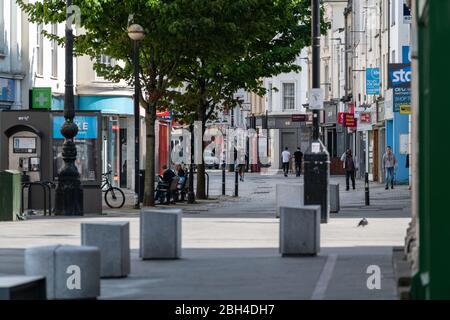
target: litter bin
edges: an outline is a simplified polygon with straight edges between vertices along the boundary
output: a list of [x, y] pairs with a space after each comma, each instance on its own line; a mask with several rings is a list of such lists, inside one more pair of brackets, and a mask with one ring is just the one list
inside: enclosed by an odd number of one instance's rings
[[20, 213], [21, 199], [21, 176], [19, 171], [13, 170], [8, 170], [0, 172], [0, 221], [15, 221]]
[[322, 149], [320, 152], [314, 153], [308, 151], [304, 156], [304, 205], [321, 205], [321, 223], [328, 223], [329, 217], [328, 184], [329, 186], [329, 158], [328, 153], [322, 145]]
[[139, 170], [139, 202], [142, 203], [144, 198], [145, 180], [145, 170], [141, 170], [143, 169]]

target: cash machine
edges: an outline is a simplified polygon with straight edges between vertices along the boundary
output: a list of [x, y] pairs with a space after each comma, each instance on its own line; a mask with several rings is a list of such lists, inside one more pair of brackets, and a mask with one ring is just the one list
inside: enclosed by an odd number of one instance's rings
[[[64, 139], [60, 132], [61, 125], [64, 121], [63, 112], [44, 110], [0, 110], [0, 170], [20, 170], [24, 189], [24, 208], [38, 210], [54, 208], [55, 188], [58, 182], [58, 175], [63, 166], [62, 153]], [[79, 126], [79, 132], [74, 140], [77, 147], [77, 159], [75, 164], [79, 172], [83, 191], [84, 213], [102, 213], [101, 170], [101, 138], [101, 113], [96, 111], [77, 112], [74, 122]], [[32, 193], [28, 192], [31, 187]]]

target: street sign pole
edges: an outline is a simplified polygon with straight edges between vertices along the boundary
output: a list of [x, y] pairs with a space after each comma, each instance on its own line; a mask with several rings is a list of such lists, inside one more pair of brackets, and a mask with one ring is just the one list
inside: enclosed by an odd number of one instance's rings
[[327, 223], [329, 218], [328, 194], [329, 174], [329, 156], [328, 152], [320, 139], [319, 132], [319, 110], [323, 108], [323, 93], [320, 87], [320, 0], [311, 0], [312, 12], [312, 87], [310, 101], [310, 107], [313, 111], [313, 131], [312, 142], [304, 157], [305, 172], [304, 181], [304, 201], [305, 205], [321, 205], [321, 223]]

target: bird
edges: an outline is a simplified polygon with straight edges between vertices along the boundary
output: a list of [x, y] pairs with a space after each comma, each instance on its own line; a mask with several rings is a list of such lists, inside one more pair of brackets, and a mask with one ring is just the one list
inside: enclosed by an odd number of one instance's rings
[[361, 227], [360, 226], [364, 227], [364, 226], [368, 225], [368, 220], [367, 222], [366, 218], [364, 218], [358, 223], [357, 227]]

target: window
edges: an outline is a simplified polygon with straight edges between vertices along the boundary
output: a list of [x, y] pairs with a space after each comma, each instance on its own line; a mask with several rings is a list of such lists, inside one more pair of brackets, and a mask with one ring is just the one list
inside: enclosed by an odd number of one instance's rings
[[293, 83], [283, 83], [283, 110], [294, 110], [295, 108], [295, 84]]
[[[51, 57], [52, 61], [51, 68], [51, 75], [56, 78], [58, 75], [58, 45], [56, 40], [52, 40], [51, 45]], [[52, 35], [57, 35], [57, 24], [52, 24]]]
[[272, 111], [273, 92], [273, 87], [272, 83], [269, 83], [268, 88], [268, 110], [269, 112]]
[[396, 8], [397, 4], [396, 2], [398, 1], [394, 0], [390, 0], [391, 2], [391, 26], [394, 26], [396, 22]]
[[[115, 64], [115, 60], [110, 57], [111, 56], [105, 55], [101, 55], [98, 59], [98, 63], [102, 64], [106, 66], [111, 66], [112, 68]], [[104, 78], [96, 73], [95, 77], [100, 80], [104, 80]]]
[[37, 38], [36, 47], [36, 74], [39, 75], [43, 75], [43, 45], [44, 35], [42, 34], [43, 28], [43, 24], [38, 24], [37, 27], [36, 40]]

